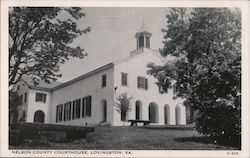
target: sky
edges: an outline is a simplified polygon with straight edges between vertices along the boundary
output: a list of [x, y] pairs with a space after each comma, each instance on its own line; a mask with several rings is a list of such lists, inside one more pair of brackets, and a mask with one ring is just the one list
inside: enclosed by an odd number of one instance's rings
[[148, 31], [152, 33], [151, 42], [151, 49], [157, 50], [162, 47], [162, 40], [163, 35], [161, 31], [166, 25], [166, 20], [165, 16], [166, 8], [132, 8], [104, 7], [89, 7], [87, 8], [83, 8], [83, 10], [86, 14], [86, 16], [79, 20], [78, 24], [79, 28], [91, 27], [91, 31], [87, 34], [81, 36], [74, 40], [73, 45], [79, 45], [80, 47], [85, 49], [85, 53], [89, 55], [81, 59], [75, 58], [71, 58], [64, 64], [60, 66], [62, 77], [57, 80], [61, 82], [65, 82], [84, 74], [106, 64], [128, 57], [129, 57], [131, 51], [136, 50], [136, 41], [135, 34], [139, 31], [143, 21]]

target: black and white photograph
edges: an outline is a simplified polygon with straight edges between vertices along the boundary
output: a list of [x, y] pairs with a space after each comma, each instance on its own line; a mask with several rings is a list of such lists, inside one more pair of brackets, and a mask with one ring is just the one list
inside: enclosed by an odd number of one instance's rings
[[[7, 46], [5, 53], [1, 48], [1, 76], [6, 77], [0, 82], [6, 89], [1, 88], [1, 139], [5, 137], [0, 146], [2, 151], [8, 151], [5, 156], [33, 156], [37, 157], [53, 155], [63, 157], [73, 156], [86, 157], [137, 157], [144, 152], [150, 153], [141, 157], [186, 157], [182, 152], [196, 152], [200, 158], [203, 151], [218, 153], [217, 157], [249, 157], [249, 97], [249, 60], [249, 46], [245, 46], [249, 37], [244, 32], [249, 33], [249, 28], [244, 30], [246, 23], [245, 18], [249, 8], [234, 6], [176, 6], [169, 6], [165, 4], [157, 6], [140, 6], [136, 5], [112, 6], [85, 5], [78, 1], [76, 5], [69, 1], [68, 5], [51, 4], [47, 5], [24, 4], [18, 5], [5, 4], [5, 17], [6, 23], [1, 23], [1, 33], [3, 24], [9, 30], [1, 36], [1, 45]], [[175, 153], [167, 155], [171, 150]]]

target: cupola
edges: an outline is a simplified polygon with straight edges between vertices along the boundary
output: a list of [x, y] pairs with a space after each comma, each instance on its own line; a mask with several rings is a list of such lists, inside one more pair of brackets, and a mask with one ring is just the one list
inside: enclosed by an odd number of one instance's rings
[[147, 31], [146, 32], [146, 27], [143, 21], [141, 28], [140, 26], [140, 28], [139, 32], [137, 32], [135, 36], [137, 40], [135, 41], [137, 41], [136, 46], [137, 44], [137, 49], [142, 48], [150, 48], [150, 38], [152, 34], [153, 33], [151, 33]]

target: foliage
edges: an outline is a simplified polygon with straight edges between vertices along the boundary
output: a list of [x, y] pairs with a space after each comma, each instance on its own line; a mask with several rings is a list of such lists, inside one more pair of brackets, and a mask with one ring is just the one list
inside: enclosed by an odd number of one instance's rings
[[[87, 133], [89, 132], [93, 132], [95, 128], [91, 127], [85, 127], [62, 125], [46, 124], [40, 123], [42, 124], [36, 123], [24, 123], [18, 122], [20, 123], [11, 124], [10, 127], [10, 132], [13, 131], [15, 131], [16, 132], [18, 136], [13, 136], [13, 139], [18, 139], [18, 143], [16, 144], [20, 144], [24, 143], [24, 140], [27, 139], [31, 140], [34, 139], [41, 139], [41, 133], [44, 134], [51, 132], [51, 133], [56, 132], [65, 132], [66, 134], [66, 141], [71, 141], [73, 140], [85, 138]], [[12, 141], [14, 140], [9, 140]]]
[[128, 114], [131, 110], [131, 105], [130, 100], [134, 97], [130, 97], [128, 98], [126, 94], [124, 94], [120, 95], [117, 99], [116, 97], [117, 101], [115, 104], [116, 111], [120, 113], [121, 115], [121, 119], [122, 121], [126, 121], [127, 116]]
[[152, 63], [147, 66], [151, 69], [147, 72], [158, 79], [157, 85], [161, 86], [165, 92], [175, 84], [176, 92], [176, 97], [181, 97], [185, 98], [184, 105], [200, 112], [196, 123], [198, 132], [212, 136], [226, 136], [227, 139], [239, 138], [241, 134], [241, 72], [241, 22], [240, 11], [236, 9], [216, 8], [204, 8], [188, 9], [178, 8], [176, 9], [171, 9], [167, 16], [167, 26], [162, 31], [164, 35], [163, 48], [159, 51], [163, 57], [170, 55], [175, 57], [174, 61], [168, 63], [163, 66], [159, 66]]
[[78, 28], [77, 23], [85, 14], [83, 13], [81, 8], [76, 7], [70, 8], [46, 7], [13, 7], [9, 9], [9, 86], [13, 86], [20, 80], [23, 75], [30, 75], [36, 85], [39, 80], [43, 80], [48, 83], [53, 80], [62, 75], [59, 72], [59, 65], [62, 64], [71, 57], [82, 58], [87, 55], [82, 52], [85, 50], [78, 46], [73, 46], [72, 44], [74, 40], [81, 35], [90, 31], [90, 27], [83, 29]]

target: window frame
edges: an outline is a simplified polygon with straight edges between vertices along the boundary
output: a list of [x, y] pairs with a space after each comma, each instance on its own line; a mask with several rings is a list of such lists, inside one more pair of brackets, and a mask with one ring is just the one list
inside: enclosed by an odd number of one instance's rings
[[137, 88], [140, 89], [148, 90], [148, 79], [147, 78], [142, 76], [138, 76], [137, 79]]
[[64, 104], [64, 119], [62, 120], [67, 121], [71, 120], [71, 110], [72, 112], [71, 107], [71, 101], [67, 102]]
[[[46, 103], [46, 94], [45, 93], [38, 92], [36, 93], [35, 102], [43, 102], [43, 103]], [[39, 98], [39, 95], [41, 95], [40, 98]], [[42, 97], [41, 96], [42, 96]], [[39, 99], [39, 100], [38, 99]], [[41, 100], [40, 99], [41, 99]]]
[[146, 48], [150, 48], [150, 37], [146, 36], [145, 39], [146, 37]]
[[[128, 86], [128, 73], [121, 72], [121, 84], [122, 86]], [[124, 75], [126, 75], [124, 76]], [[124, 81], [126, 81], [124, 82]], [[125, 78], [124, 77], [125, 77]]]
[[[87, 117], [91, 117], [92, 107], [92, 96], [86, 96], [85, 99], [86, 103], [85, 101], [85, 108], [86, 106], [85, 113], [86, 118]], [[89, 97], [89, 101], [88, 99]]]
[[102, 88], [106, 87], [107, 85], [107, 75], [105, 74], [103, 75], [102, 76]]
[[72, 119], [79, 119], [80, 118], [81, 110], [81, 99], [80, 98], [73, 101], [73, 110]]
[[63, 108], [63, 104], [58, 104], [56, 107], [56, 122], [62, 122], [64, 120], [63, 115], [64, 117], [63, 113], [64, 115], [63, 111], [64, 112]]
[[138, 39], [138, 48], [143, 48], [144, 46], [144, 38], [146, 37], [142, 36], [139, 36]]

